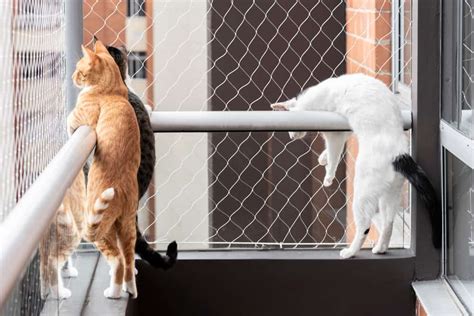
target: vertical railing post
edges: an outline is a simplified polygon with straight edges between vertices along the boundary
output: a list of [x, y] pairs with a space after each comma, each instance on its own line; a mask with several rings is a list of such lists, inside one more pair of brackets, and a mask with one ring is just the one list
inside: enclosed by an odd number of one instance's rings
[[66, 78], [67, 108], [68, 112], [72, 111], [76, 103], [76, 100], [79, 92], [78, 88], [74, 86], [71, 77], [75, 69], [76, 64], [82, 54], [81, 50], [81, 46], [83, 42], [83, 1], [71, 0], [67, 0], [65, 6], [66, 28], [66, 34], [65, 38], [66, 46]]

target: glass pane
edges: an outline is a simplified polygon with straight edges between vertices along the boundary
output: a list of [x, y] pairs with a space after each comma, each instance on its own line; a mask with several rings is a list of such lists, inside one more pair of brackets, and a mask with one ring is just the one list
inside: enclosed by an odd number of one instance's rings
[[474, 202], [473, 185], [473, 170], [450, 153], [447, 153], [446, 185], [447, 203], [447, 238], [446, 253], [447, 263], [446, 272], [448, 281], [463, 302], [471, 311], [474, 310], [473, 304], [474, 282], [474, 237], [473, 206]]
[[474, 131], [472, 118], [473, 112], [474, 95], [473, 91], [474, 87], [474, 64], [473, 60], [474, 56], [474, 25], [473, 21], [474, 17], [474, 13], [473, 8], [474, 4], [474, 0], [463, 0], [463, 12], [462, 43], [463, 44], [462, 51], [462, 80], [461, 103], [461, 115], [459, 127], [461, 131], [472, 138], [474, 135]]

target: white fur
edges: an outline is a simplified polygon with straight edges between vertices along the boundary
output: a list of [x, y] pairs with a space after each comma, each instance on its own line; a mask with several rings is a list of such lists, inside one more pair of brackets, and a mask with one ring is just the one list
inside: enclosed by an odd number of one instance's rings
[[138, 293], [137, 290], [135, 277], [132, 277], [132, 280], [125, 282], [124, 287], [124, 291], [129, 293], [131, 297], [135, 299], [138, 295], [136, 294]]
[[50, 297], [54, 299], [64, 299], [69, 298], [72, 294], [70, 290], [64, 287], [63, 282], [61, 275], [60, 268], [58, 268], [57, 273], [57, 280], [58, 282], [56, 286], [51, 286], [50, 291]]
[[111, 187], [103, 191], [101, 195], [102, 199], [109, 201], [113, 199], [115, 194], [114, 188]]
[[[326, 80], [308, 89], [298, 97], [272, 105], [273, 110], [308, 111], [331, 111], [345, 116], [358, 139], [359, 151], [355, 167], [353, 211], [356, 228], [356, 233], [351, 245], [340, 253], [341, 257], [346, 258], [352, 257], [362, 246], [366, 237], [364, 233], [370, 226], [371, 220], [377, 212], [381, 213], [378, 225], [379, 239], [373, 250], [374, 253], [382, 253], [387, 250], [391, 236], [394, 217], [401, 207], [401, 190], [404, 180], [402, 176], [394, 170], [392, 163], [395, 157], [408, 152], [408, 142], [403, 131], [403, 123], [400, 108], [394, 95], [382, 82], [366, 75], [358, 74], [352, 74]], [[327, 149], [319, 157], [320, 163], [326, 167], [325, 186], [331, 185], [342, 153], [345, 142], [349, 134], [345, 132], [323, 133]], [[307, 132], [290, 132], [290, 138], [303, 138]]]
[[[89, 214], [87, 220], [88, 223], [91, 224], [95, 224], [99, 223], [102, 219], [103, 218], [103, 214], [97, 214], [93, 215]], [[98, 203], [97, 203], [98, 201], [97, 200], [94, 206], [96, 210], [98, 208], [96, 207]], [[104, 210], [106, 208], [105, 206]]]
[[115, 274], [117, 270], [119, 263], [120, 258], [112, 258], [108, 260], [108, 261], [110, 268], [111, 273], [110, 284], [108, 288], [104, 291], [104, 296], [108, 298], [115, 299], [120, 298], [121, 296], [121, 288], [123, 280], [116, 280], [115, 278]]
[[[107, 209], [109, 205], [107, 202], [111, 201], [114, 198], [115, 192], [113, 188], [108, 188], [102, 192], [100, 198], [97, 199], [94, 204], [94, 210], [98, 211], [99, 210], [103, 210]], [[93, 224], [95, 224], [101, 221], [103, 217], [103, 214], [89, 214], [88, 217], [88, 223]]]
[[78, 275], [78, 270], [74, 267], [72, 258], [71, 255], [68, 259], [67, 263], [62, 270], [62, 276], [66, 278], [70, 278], [77, 277]]

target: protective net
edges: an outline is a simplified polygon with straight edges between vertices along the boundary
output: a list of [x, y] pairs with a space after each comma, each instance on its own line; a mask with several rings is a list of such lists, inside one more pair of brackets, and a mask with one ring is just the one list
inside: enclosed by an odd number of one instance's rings
[[472, 138], [474, 138], [473, 108], [474, 98], [473, 88], [474, 84], [474, 65], [473, 61], [474, 55], [474, 9], [473, 11], [474, 2], [469, 0], [464, 0], [462, 10], [463, 14], [462, 19], [462, 58], [461, 77], [462, 82], [461, 95], [461, 107], [462, 105], [461, 115], [459, 123], [459, 129]]
[[[229, 1], [102, 1], [86, 0], [84, 4], [84, 44], [90, 44], [94, 34], [108, 44], [118, 46], [125, 45], [129, 52], [129, 86], [157, 111], [236, 111], [269, 110], [269, 104], [293, 97], [302, 90], [325, 79], [346, 73], [363, 72], [382, 80], [400, 96], [401, 104], [409, 107], [411, 76], [411, 1]], [[318, 157], [323, 149], [322, 137], [315, 133], [301, 141], [291, 141], [286, 133], [243, 132], [204, 134], [157, 134], [155, 182], [139, 211], [141, 225], [149, 240], [161, 248], [172, 240], [178, 240], [181, 249], [233, 247], [248, 248], [273, 247], [338, 247], [350, 241], [354, 233], [351, 205], [353, 191], [354, 163], [357, 153], [357, 142], [352, 138], [348, 143], [334, 183], [330, 188], [323, 187], [324, 167], [318, 164]], [[391, 247], [408, 247], [410, 220], [406, 188], [403, 202], [404, 208], [396, 222]], [[367, 244], [372, 244], [377, 236], [374, 232]]]
[[[0, 190], [0, 221], [4, 220], [10, 211], [61, 147], [66, 139], [65, 128], [65, 101], [64, 78], [65, 67], [64, 56], [64, 1], [59, 0], [49, 1], [26, 0], [0, 1], [0, 76], [0, 143], [0, 176], [2, 180]], [[37, 315], [41, 311], [42, 305], [39, 288], [39, 256], [35, 256], [31, 264], [23, 276], [9, 301], [0, 313], [8, 315]]]

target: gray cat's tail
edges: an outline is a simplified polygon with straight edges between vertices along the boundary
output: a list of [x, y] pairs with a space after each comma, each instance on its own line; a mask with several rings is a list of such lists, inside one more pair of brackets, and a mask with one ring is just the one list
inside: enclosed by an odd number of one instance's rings
[[433, 234], [432, 239], [434, 247], [439, 249], [441, 246], [441, 211], [440, 204], [433, 186], [427, 177], [426, 173], [421, 168], [413, 159], [409, 154], [403, 154], [396, 157], [392, 163], [395, 170], [401, 174], [411, 183], [418, 193], [418, 195], [425, 205], [428, 210], [432, 226], [432, 230]]

